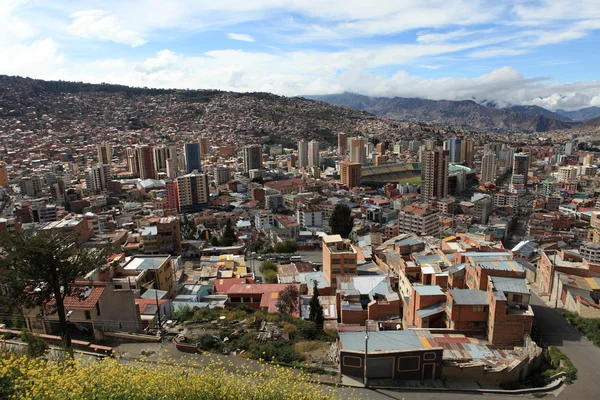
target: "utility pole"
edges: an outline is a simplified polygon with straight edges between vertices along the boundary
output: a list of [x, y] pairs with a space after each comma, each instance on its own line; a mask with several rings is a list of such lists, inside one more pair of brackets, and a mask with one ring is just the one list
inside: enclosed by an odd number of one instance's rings
[[556, 254], [558, 253], [558, 249], [557, 249], [554, 254], [553, 261], [553, 265], [554, 279], [556, 288], [555, 305], [555, 309], [557, 309], [558, 299], [559, 294], [558, 289], [557, 275], [556, 266]]
[[369, 321], [367, 319], [365, 322], [365, 349], [364, 362], [364, 366], [363, 377], [364, 387], [367, 387], [368, 383], [367, 373], [368, 369], [367, 370], [368, 349], [368, 344], [369, 336], [368, 325]]

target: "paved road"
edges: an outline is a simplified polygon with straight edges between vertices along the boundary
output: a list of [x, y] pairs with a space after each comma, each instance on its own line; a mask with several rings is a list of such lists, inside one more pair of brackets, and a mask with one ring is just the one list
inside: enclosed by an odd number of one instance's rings
[[558, 398], [567, 400], [594, 399], [600, 392], [600, 349], [594, 345], [569, 324], [561, 314], [555, 310], [547, 307], [539, 297], [532, 293], [531, 304], [535, 314], [534, 323], [537, 331], [544, 342], [558, 347], [571, 361], [578, 370], [578, 377], [574, 384], [566, 387], [563, 391]]

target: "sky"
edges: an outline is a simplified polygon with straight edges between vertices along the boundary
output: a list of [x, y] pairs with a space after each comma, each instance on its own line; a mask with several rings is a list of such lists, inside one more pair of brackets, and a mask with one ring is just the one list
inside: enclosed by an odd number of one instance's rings
[[434, 99], [492, 101], [502, 106], [513, 104], [536, 105], [550, 109], [572, 110], [590, 106], [600, 106], [600, 82], [597, 75], [600, 63], [600, 0], [303, 0], [0, 0], [0, 74], [100, 83], [104, 82], [146, 87], [264, 91], [287, 96], [329, 94], [347, 91], [374, 96], [416, 97]]

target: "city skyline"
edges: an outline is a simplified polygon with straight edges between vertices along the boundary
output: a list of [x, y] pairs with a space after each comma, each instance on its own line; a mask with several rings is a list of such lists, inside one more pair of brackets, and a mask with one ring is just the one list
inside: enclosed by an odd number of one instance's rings
[[262, 1], [249, 3], [234, 1], [211, 3], [153, 1], [150, 8], [141, 1], [107, 2], [82, 1], [75, 4], [59, 1], [46, 4], [37, 1], [11, 0], [0, 5], [0, 60], [0, 73], [38, 78], [117, 83], [138, 86], [192, 88], [212, 88], [237, 91], [262, 91], [291, 96], [349, 91], [378, 96], [421, 97], [435, 99], [493, 101], [499, 104], [531, 104], [553, 109], [576, 109], [600, 104], [599, 87], [592, 66], [600, 56], [592, 50], [598, 38], [600, 7], [595, 1], [582, 0], [566, 3], [543, 0], [497, 3], [477, 0], [414, 2], [379, 2], [377, 8], [363, 2], [304, 2], [292, 4]]

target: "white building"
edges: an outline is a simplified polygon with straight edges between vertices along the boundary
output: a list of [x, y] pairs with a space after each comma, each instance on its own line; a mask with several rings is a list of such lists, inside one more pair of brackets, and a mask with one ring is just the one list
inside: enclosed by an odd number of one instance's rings
[[496, 153], [489, 151], [482, 157], [481, 172], [482, 179], [481, 180], [482, 183], [489, 182], [494, 182], [497, 176], [498, 160]]
[[430, 207], [426, 204], [420, 203], [416, 203], [405, 206], [398, 214], [398, 233], [413, 233], [418, 235], [433, 236], [439, 235], [440, 231], [440, 216], [439, 212]]
[[323, 227], [324, 215], [323, 211], [297, 210], [296, 214], [298, 223], [302, 228]]
[[308, 148], [308, 144], [309, 143], [304, 140], [300, 140], [298, 143], [298, 157], [297, 162], [298, 168], [303, 168], [308, 166], [309, 164], [308, 153], [309, 153]]
[[557, 180], [561, 182], [568, 182], [576, 179], [578, 171], [578, 167], [576, 166], [562, 166], [564, 167], [560, 167], [557, 173]]
[[258, 212], [255, 216], [255, 222], [254, 220], [256, 230], [263, 230], [273, 228], [275, 225], [275, 221], [272, 213]]

